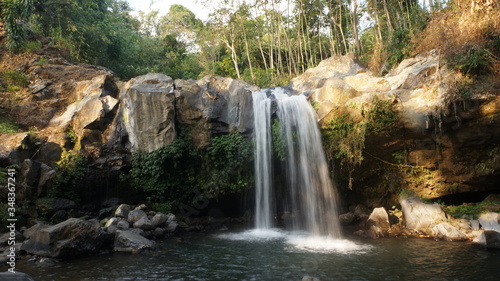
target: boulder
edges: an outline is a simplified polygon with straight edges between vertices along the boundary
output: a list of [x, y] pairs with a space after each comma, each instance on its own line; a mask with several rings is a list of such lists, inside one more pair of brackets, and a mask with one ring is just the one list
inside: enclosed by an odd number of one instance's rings
[[339, 215], [339, 221], [340, 221], [342, 225], [351, 225], [356, 222], [357, 218], [355, 214], [351, 212], [347, 212], [349, 213], [346, 213]]
[[117, 229], [122, 230], [128, 230], [130, 227], [130, 225], [128, 221], [122, 220], [123, 221], [119, 221], [116, 226], [117, 226]]
[[114, 214], [116, 217], [127, 218], [128, 218], [128, 215], [131, 210], [132, 209], [130, 205], [126, 204], [122, 204], [120, 205], [119, 205]]
[[81, 220], [82, 219], [71, 218], [61, 223], [44, 228], [30, 236], [30, 239], [23, 243], [23, 249], [28, 253], [47, 257], [60, 258], [71, 258], [89, 255], [99, 252], [110, 241], [110, 237], [104, 232], [102, 228], [97, 225], [93, 222]]
[[488, 230], [484, 230], [486, 231], [482, 231], [473, 241], [473, 244], [481, 247], [487, 249], [500, 249], [500, 232], [496, 231]]
[[446, 215], [438, 204], [425, 204], [420, 198], [414, 197], [402, 199], [401, 198], [400, 202], [402, 209], [405, 226], [409, 229], [418, 231], [428, 229], [441, 222], [446, 221]]
[[169, 216], [161, 213], [156, 213], [151, 219], [151, 221], [153, 228], [160, 227], [164, 226], [167, 221], [169, 218]]
[[490, 212], [481, 215], [478, 220], [484, 230], [490, 230], [500, 232], [500, 213], [496, 213]]
[[500, 202], [500, 194], [491, 194], [487, 196], [482, 202]]
[[151, 221], [147, 216], [143, 216], [133, 224], [134, 229], [135, 228], [139, 228], [143, 230], [149, 230], [153, 229], [153, 225]]
[[39, 222], [37, 223], [31, 227], [23, 231], [23, 234], [26, 240], [29, 240], [33, 235], [50, 226], [47, 223], [43, 222]]
[[18, 243], [23, 242], [25, 238], [22, 233], [16, 230], [15, 232], [9, 232], [5, 233], [0, 236], [0, 247], [3, 247], [8, 245], [8, 241], [11, 240], [17, 241], [15, 242]]
[[25, 273], [24, 273], [17, 271], [14, 273], [10, 272], [6, 271], [8, 272], [0, 272], [0, 280], [17, 281], [35, 281], [32, 277]]
[[114, 251], [123, 252], [139, 253], [144, 250], [149, 249], [156, 249], [156, 243], [132, 231], [128, 230], [118, 230], [116, 233], [114, 245]]
[[123, 221], [119, 218], [113, 217], [106, 221], [105, 225], [104, 226], [104, 227], [115, 226], [121, 221]]
[[367, 221], [368, 230], [367, 231], [367, 235], [374, 239], [377, 238], [384, 237], [388, 236], [388, 231], [390, 227], [389, 217], [384, 207], [374, 208]]
[[133, 224], [139, 220], [147, 215], [144, 211], [140, 210], [133, 210], [129, 212], [128, 217], [128, 222], [132, 223]]
[[433, 227], [432, 230], [433, 236], [439, 239], [442, 239], [448, 241], [463, 241], [468, 240], [468, 236], [462, 232], [457, 228], [451, 225], [447, 222], [441, 222]]
[[131, 79], [121, 90], [120, 95], [120, 106], [116, 122], [120, 124], [115, 126], [114, 138], [117, 143], [126, 134], [129, 144], [130, 150], [133, 152], [139, 151], [148, 153], [160, 148], [171, 143], [178, 136], [175, 127], [175, 98], [173, 93], [174, 89], [173, 79], [163, 74], [152, 73]]

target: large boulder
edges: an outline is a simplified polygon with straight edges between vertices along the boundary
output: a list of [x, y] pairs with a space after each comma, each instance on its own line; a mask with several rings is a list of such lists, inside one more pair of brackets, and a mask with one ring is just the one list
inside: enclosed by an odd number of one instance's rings
[[448, 241], [463, 241], [468, 240], [468, 236], [457, 228], [451, 225], [447, 222], [442, 222], [432, 227], [433, 236], [439, 239], [442, 239]]
[[84, 256], [96, 253], [105, 247], [110, 242], [111, 238], [98, 224], [92, 222], [74, 218], [71, 218], [61, 223], [44, 228], [30, 236], [30, 239], [23, 243], [23, 249], [28, 253], [47, 257], [60, 258], [72, 258]]
[[424, 231], [430, 228], [439, 223], [446, 221], [446, 215], [438, 204], [425, 204], [420, 198], [414, 197], [406, 198], [400, 200], [400, 202], [402, 209], [405, 225], [409, 229], [419, 231]]
[[171, 143], [175, 139], [177, 135], [175, 127], [175, 109], [174, 84], [172, 78], [163, 74], [151, 73], [131, 79], [120, 91], [120, 108], [116, 121], [120, 124], [115, 124], [115, 131], [113, 137], [117, 143], [126, 136], [129, 143], [129, 147], [132, 152], [140, 151], [147, 153], [151, 152], [164, 146]]
[[380, 208], [375, 208], [368, 218], [367, 225], [368, 226], [367, 235], [375, 239], [375, 238], [386, 237], [388, 233], [390, 226], [389, 217], [384, 207], [378, 207]]
[[253, 130], [252, 92], [259, 90], [256, 86], [250, 85], [240, 80], [229, 78], [211, 76], [207, 76], [197, 81], [191, 80], [175, 80], [176, 110], [177, 114], [176, 118], [179, 123], [183, 125], [187, 125], [190, 129], [190, 133], [196, 146], [201, 147], [207, 145], [212, 137], [215, 136], [228, 133], [235, 129], [242, 133], [249, 133]]
[[155, 242], [148, 239], [133, 231], [129, 230], [117, 230], [116, 233], [114, 245], [114, 251], [123, 252], [139, 253], [144, 250], [151, 249], [155, 249], [157, 246]]
[[487, 249], [500, 249], [500, 232], [496, 231], [488, 230], [484, 230], [473, 240], [473, 244], [481, 247]]
[[15, 272], [1, 272], [0, 275], [0, 280], [11, 281], [34, 281], [34, 279], [30, 276], [28, 274], [17, 271]]
[[500, 213], [489, 212], [489, 213], [482, 214], [479, 218], [479, 222], [484, 230], [488, 230], [500, 232]]
[[147, 217], [147, 214], [142, 210], [133, 210], [128, 213], [128, 223], [129, 221], [132, 225], [133, 224], [140, 220], [141, 218], [146, 217]]

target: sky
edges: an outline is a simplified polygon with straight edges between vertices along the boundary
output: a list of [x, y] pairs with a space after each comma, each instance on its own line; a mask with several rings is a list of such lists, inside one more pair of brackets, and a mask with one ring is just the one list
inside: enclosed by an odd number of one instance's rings
[[[159, 10], [160, 14], [164, 14], [168, 13], [169, 9], [172, 4], [178, 4], [182, 5], [190, 10], [201, 20], [206, 21], [212, 9], [206, 7], [202, 4], [202, 0], [147, 0], [127, 0], [133, 10], [146, 12], [150, 11], [150, 6], [152, 2], [152, 10]], [[210, 3], [219, 2], [213, 0], [204, 2]]]

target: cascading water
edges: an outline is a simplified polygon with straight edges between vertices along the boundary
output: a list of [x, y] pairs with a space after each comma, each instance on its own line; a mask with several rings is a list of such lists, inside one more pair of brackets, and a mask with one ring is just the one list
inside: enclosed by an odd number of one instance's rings
[[[255, 144], [256, 203], [256, 229], [270, 229], [273, 225], [272, 216], [275, 212], [276, 206], [275, 202], [280, 202], [284, 212], [288, 212], [294, 230], [304, 230], [314, 236], [329, 236], [333, 238], [341, 237], [336, 207], [337, 195], [329, 176], [327, 164], [322, 147], [320, 134], [316, 119], [316, 113], [304, 95], [297, 95], [289, 96], [283, 88], [277, 88], [272, 90], [264, 90], [253, 93]], [[273, 188], [272, 134], [271, 125], [274, 108], [280, 124], [281, 139], [286, 152], [284, 166], [286, 181], [286, 191], [279, 194]]]

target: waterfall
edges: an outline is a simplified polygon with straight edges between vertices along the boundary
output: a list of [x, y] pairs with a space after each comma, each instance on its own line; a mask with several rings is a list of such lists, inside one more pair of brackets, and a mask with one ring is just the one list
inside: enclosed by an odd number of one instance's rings
[[[335, 189], [330, 179], [327, 164], [322, 147], [321, 137], [316, 118], [316, 113], [304, 95], [295, 95], [289, 96], [283, 88], [264, 90], [253, 93], [255, 153], [256, 203], [255, 217], [256, 221], [255, 228], [266, 229], [273, 227], [273, 219], [278, 203], [289, 216], [293, 230], [304, 230], [314, 235], [330, 236], [334, 238], [340, 237], [340, 230], [336, 206], [337, 197]], [[272, 138], [272, 119], [276, 115], [280, 125], [280, 135], [286, 154], [282, 167], [286, 179], [284, 188], [279, 193], [273, 185], [273, 181]]]

